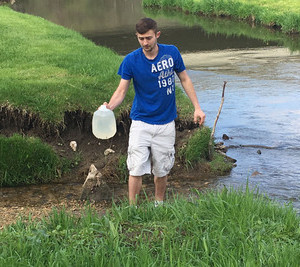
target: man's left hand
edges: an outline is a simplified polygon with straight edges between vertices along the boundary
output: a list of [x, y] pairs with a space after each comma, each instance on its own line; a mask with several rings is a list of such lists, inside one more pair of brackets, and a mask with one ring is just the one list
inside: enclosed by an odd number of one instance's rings
[[195, 109], [194, 114], [194, 122], [199, 124], [199, 126], [203, 124], [205, 120], [206, 116], [204, 112], [200, 109]]

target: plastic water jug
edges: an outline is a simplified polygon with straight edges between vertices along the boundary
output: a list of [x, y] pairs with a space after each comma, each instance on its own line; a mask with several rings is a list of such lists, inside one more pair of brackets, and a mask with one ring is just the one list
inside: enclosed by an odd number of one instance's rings
[[96, 137], [100, 139], [106, 139], [110, 138], [114, 136], [116, 132], [116, 122], [114, 114], [112, 110], [108, 109], [107, 109], [105, 105], [102, 105], [98, 110], [94, 112], [92, 120], [92, 131], [95, 137]]

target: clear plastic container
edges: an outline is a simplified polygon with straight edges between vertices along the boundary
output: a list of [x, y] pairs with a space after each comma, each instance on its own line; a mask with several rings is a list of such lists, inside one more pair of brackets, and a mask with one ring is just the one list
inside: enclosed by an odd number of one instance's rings
[[96, 137], [100, 139], [108, 139], [114, 136], [116, 132], [116, 122], [114, 114], [112, 110], [108, 109], [107, 109], [105, 105], [102, 105], [98, 110], [94, 112], [92, 120], [92, 131], [95, 137]]

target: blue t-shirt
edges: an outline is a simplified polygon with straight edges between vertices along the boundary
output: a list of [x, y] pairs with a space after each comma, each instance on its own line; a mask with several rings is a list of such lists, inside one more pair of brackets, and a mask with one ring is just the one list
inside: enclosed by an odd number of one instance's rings
[[175, 97], [175, 72], [180, 73], [186, 69], [179, 51], [175, 46], [171, 45], [158, 44], [159, 50], [158, 54], [155, 59], [151, 60], [147, 59], [143, 52], [142, 48], [137, 49], [126, 56], [120, 66], [118, 73], [123, 79], [128, 80], [133, 79], [135, 94], [130, 116], [134, 120], [140, 120], [147, 123], [154, 124], [165, 124], [174, 120], [177, 116]]

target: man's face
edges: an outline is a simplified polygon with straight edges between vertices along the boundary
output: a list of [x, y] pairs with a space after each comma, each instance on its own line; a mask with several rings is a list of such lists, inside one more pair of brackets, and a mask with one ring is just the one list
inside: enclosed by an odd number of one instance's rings
[[159, 38], [160, 34], [160, 32], [155, 33], [153, 30], [150, 30], [144, 34], [136, 33], [138, 40], [141, 46], [145, 52], [152, 52], [155, 47], [156, 47], [157, 43], [157, 39]]

